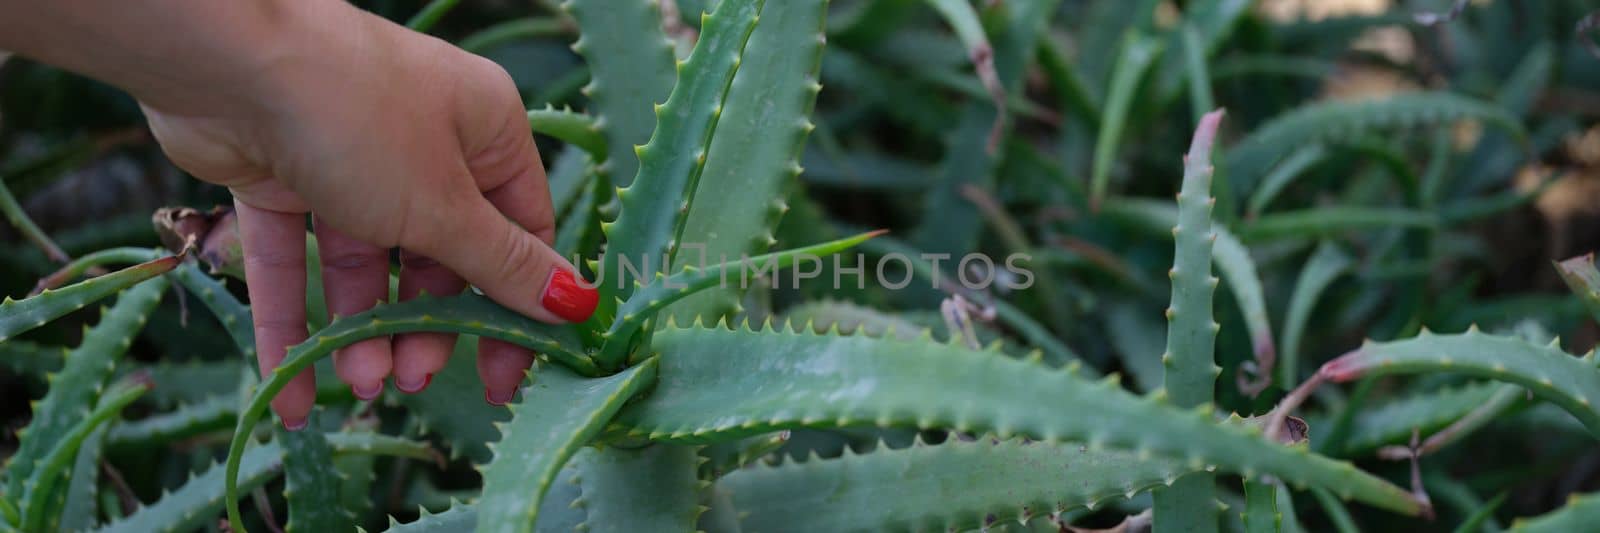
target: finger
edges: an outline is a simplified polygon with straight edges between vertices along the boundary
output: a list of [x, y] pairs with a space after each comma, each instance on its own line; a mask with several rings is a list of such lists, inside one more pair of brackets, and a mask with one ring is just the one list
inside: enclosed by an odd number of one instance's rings
[[[333, 228], [317, 216], [313, 221], [320, 254], [324, 293], [329, 311], [334, 317], [347, 316], [365, 311], [388, 298], [388, 254], [386, 249], [353, 238]], [[364, 400], [376, 398], [382, 391], [385, 378], [389, 375], [392, 363], [390, 339], [385, 336], [360, 341], [334, 352], [335, 371], [340, 379], [349, 385], [357, 398]]]
[[457, 210], [458, 216], [439, 218], [441, 227], [425, 232], [431, 236], [415, 247], [440, 261], [499, 303], [533, 318], [548, 323], [582, 322], [591, 315], [598, 301], [598, 292], [575, 274], [571, 265], [535, 235], [524, 230], [500, 214], [489, 201], [481, 197], [464, 202], [465, 208]]
[[[416, 393], [425, 390], [434, 375], [443, 369], [451, 354], [456, 341], [456, 335], [439, 333], [410, 333], [397, 336], [393, 344], [393, 372], [396, 389], [406, 393]], [[402, 267], [400, 276], [398, 296], [403, 301], [415, 298], [423, 292], [435, 296], [453, 295], [462, 291], [466, 284], [464, 280], [437, 262], [427, 257], [402, 249], [400, 256]]]
[[480, 378], [485, 388], [485, 401], [493, 405], [505, 405], [512, 401], [517, 390], [523, 381], [534, 360], [534, 352], [516, 345], [483, 337], [479, 342], [479, 350], [477, 365]]
[[[485, 197], [504, 215], [547, 245], [553, 244], [555, 237], [554, 214], [544, 171], [530, 137], [521, 143], [528, 148], [514, 160], [523, 162], [522, 168], [513, 171], [513, 176], [502, 185], [485, 192]], [[485, 387], [485, 400], [494, 405], [504, 405], [512, 400], [535, 356], [533, 351], [516, 345], [490, 339], [482, 339], [479, 346], [478, 367], [481, 379]]]
[[[448, 217], [438, 217], [441, 228], [425, 228], [419, 246], [410, 246], [440, 260], [497, 302], [539, 320], [554, 323], [583, 321], [589, 317], [598, 301], [598, 293], [574, 274], [571, 265], [552, 250], [548, 243], [554, 228], [542, 164], [526, 123], [526, 116], [513, 82], [503, 69], [489, 61], [471, 61], [460, 64], [464, 71], [457, 123], [467, 178], [487, 192], [485, 196], [455, 198]], [[504, 207], [504, 216], [496, 206]]]
[[[306, 271], [304, 215], [283, 213], [254, 208], [237, 200], [235, 204], [243, 250], [248, 294], [252, 308], [259, 369], [264, 380], [283, 359], [288, 347], [299, 344], [307, 338], [305, 302]], [[289, 382], [270, 403], [288, 430], [303, 429], [315, 399], [314, 371], [308, 367]]]

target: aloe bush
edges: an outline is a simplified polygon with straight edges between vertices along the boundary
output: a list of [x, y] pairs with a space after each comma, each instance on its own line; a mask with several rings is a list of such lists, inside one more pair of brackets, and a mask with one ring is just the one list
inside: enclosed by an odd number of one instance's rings
[[[1600, 429], [1600, 362], [1591, 350], [1600, 313], [1600, 277], [1591, 254], [1536, 266], [1546, 292], [1483, 288], [1506, 238], [1483, 220], [1515, 222], [1572, 176], [1600, 168], [1572, 139], [1596, 135], [1592, 109], [1565, 103], [1600, 86], [1578, 2], [1441, 4], [1327, 18], [1282, 20], [1251, 0], [1074, 3], [1054, 0], [573, 0], [541, 3], [529, 19], [441, 0], [414, 11], [379, 2], [369, 7], [517, 68], [533, 61], [538, 82], [523, 80], [530, 126], [553, 154], [549, 180], [561, 223], [557, 243], [602, 290], [601, 306], [588, 323], [553, 326], [522, 317], [473, 292], [392, 302], [330, 321], [313, 267], [307, 312], [314, 333], [267, 376], [256, 376], [249, 305], [240, 301], [238, 237], [227, 210], [161, 209], [153, 231], [125, 222], [52, 235], [19, 204], [91, 151], [81, 140], [1, 168], [0, 206], [26, 241], [6, 246], [8, 297], [0, 307], [0, 379], [32, 402], [15, 414], [15, 439], [1, 442], [0, 531], [750, 531], [1144, 531], [1260, 531], [1424, 529], [1578, 531], [1600, 514], [1592, 465]], [[270, 401], [292, 376], [355, 341], [421, 331], [460, 334], [456, 355], [426, 391], [365, 402], [325, 382], [308, 430], [288, 433], [266, 419]], [[484, 337], [532, 348], [540, 355], [510, 409], [483, 404], [469, 354]], [[1370, 31], [1399, 32], [1416, 46], [1400, 59], [1351, 45]], [[1376, 97], [1341, 97], [1334, 81], [1365, 76], [1400, 80]], [[1600, 247], [1578, 236], [1544, 255]]]

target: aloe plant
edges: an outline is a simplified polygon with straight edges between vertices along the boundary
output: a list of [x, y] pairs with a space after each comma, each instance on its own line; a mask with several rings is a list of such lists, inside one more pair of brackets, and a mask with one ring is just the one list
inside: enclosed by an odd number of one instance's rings
[[[241, 300], [239, 241], [226, 212], [160, 211], [168, 232], [177, 213], [206, 221], [193, 240], [91, 225], [50, 235], [18, 208], [70, 164], [0, 162], [0, 207], [31, 243], [2, 244], [0, 381], [33, 399], [0, 475], [0, 531], [197, 531], [350, 531], [1077, 531], [1091, 523], [1165, 532], [1426, 529], [1566, 531], [1586, 527], [1599, 506], [1569, 465], [1591, 460], [1600, 425], [1600, 370], [1590, 347], [1550, 339], [1600, 321], [1600, 279], [1591, 254], [1542, 271], [1574, 294], [1522, 293], [1477, 284], [1501, 256], [1497, 240], [1466, 222], [1495, 220], [1564, 186], [1559, 173], [1510, 183], [1509, 174], [1537, 158], [1582, 174], [1581, 131], [1594, 123], [1560, 99], [1596, 89], [1567, 4], [1462, 3], [1414, 32], [1416, 62], [1342, 53], [1368, 28], [1414, 23], [1404, 5], [1378, 15], [1281, 21], [1243, 0], [1105, 2], [920, 0], [546, 0], [523, 12], [438, 0], [413, 13], [379, 1], [369, 7], [503, 63], [523, 85], [529, 126], [546, 149], [560, 250], [603, 288], [600, 309], [585, 324], [540, 324], [471, 291], [384, 303], [348, 317], [325, 312], [315, 239], [308, 239], [308, 339], [265, 376], [257, 376], [250, 306]], [[356, 341], [414, 332], [459, 334], [454, 356], [424, 392], [359, 401], [340, 383], [321, 383], [309, 428], [291, 433], [264, 419], [288, 379]], [[539, 355], [510, 408], [486, 405], [471, 356], [483, 338], [531, 348]], [[1344, 72], [1372, 68], [1425, 82], [1375, 98], [1330, 97]], [[1533, 38], [1500, 45], [1513, 12]], [[1534, 450], [1502, 459], [1479, 450]]]

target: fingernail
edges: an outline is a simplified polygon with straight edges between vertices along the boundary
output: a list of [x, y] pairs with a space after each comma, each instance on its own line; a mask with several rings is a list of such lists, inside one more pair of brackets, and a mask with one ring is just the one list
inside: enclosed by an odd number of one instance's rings
[[510, 402], [514, 394], [514, 390], [509, 390], [497, 395], [487, 388], [485, 388], [485, 399], [486, 403], [496, 406], [503, 406]]
[[291, 419], [286, 418], [282, 420], [282, 424], [287, 431], [299, 431], [303, 429], [307, 426], [308, 422], [307, 418]]
[[583, 322], [591, 316], [597, 306], [599, 295], [595, 288], [580, 283], [569, 270], [555, 268], [550, 277], [541, 300], [542, 307], [561, 318], [570, 322]]
[[404, 380], [397, 378], [395, 384], [397, 389], [404, 393], [411, 394], [419, 393], [427, 387], [431, 382], [433, 374], [429, 373], [424, 375], [421, 379], [412, 378], [408, 380]]
[[377, 397], [381, 394], [383, 387], [383, 381], [379, 380], [365, 388], [353, 385], [351, 387], [353, 395], [362, 401], [368, 401]]

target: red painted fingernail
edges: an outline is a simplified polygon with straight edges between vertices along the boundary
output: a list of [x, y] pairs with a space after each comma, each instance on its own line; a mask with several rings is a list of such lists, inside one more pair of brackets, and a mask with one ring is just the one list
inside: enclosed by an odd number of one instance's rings
[[485, 399], [486, 403], [496, 406], [503, 406], [510, 402], [514, 394], [514, 390], [508, 391], [501, 395], [495, 395], [492, 391], [485, 387]]
[[579, 282], [570, 271], [556, 267], [551, 275], [541, 300], [542, 307], [561, 318], [570, 322], [583, 322], [591, 316], [597, 306], [599, 295], [595, 288]]
[[308, 420], [305, 418], [293, 419], [295, 420], [287, 419], [282, 419], [282, 423], [285, 429], [292, 432], [295, 431], [299, 431], [305, 428], [308, 424]]
[[351, 386], [352, 392], [354, 396], [361, 400], [366, 401], [372, 400], [381, 394], [383, 387], [383, 383], [381, 380], [364, 389], [354, 385]]
[[427, 388], [431, 381], [433, 374], [425, 374], [421, 380], [415, 380], [405, 381], [396, 379], [396, 388], [404, 393], [411, 394], [418, 393]]

